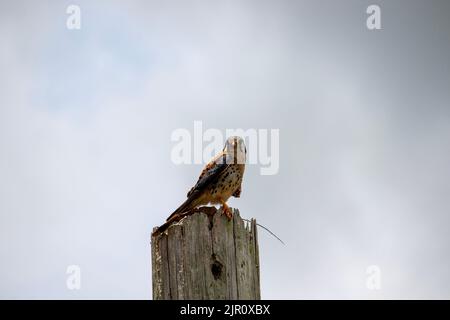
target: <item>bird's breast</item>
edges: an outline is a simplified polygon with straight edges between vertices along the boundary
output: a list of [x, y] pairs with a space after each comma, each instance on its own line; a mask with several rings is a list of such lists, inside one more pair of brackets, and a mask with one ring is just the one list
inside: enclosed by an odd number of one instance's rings
[[242, 180], [244, 169], [244, 165], [240, 164], [231, 164], [223, 171], [216, 181], [212, 183], [209, 191], [213, 199], [221, 199], [225, 201], [240, 187]]

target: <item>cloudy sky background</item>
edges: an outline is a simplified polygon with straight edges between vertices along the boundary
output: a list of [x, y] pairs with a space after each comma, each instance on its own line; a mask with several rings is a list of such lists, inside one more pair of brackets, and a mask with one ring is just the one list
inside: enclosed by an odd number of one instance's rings
[[[150, 233], [179, 205], [197, 177], [203, 165], [175, 165], [171, 160], [171, 133], [178, 128], [193, 130], [194, 120], [202, 120], [204, 128], [280, 129], [280, 169], [278, 175], [260, 176], [259, 165], [248, 166], [241, 198], [229, 201], [247, 218], [254, 217], [285, 240], [285, 247], [265, 232], [260, 230], [261, 286], [263, 299], [342, 298], [450, 298], [450, 166], [450, 5], [449, 1], [144, 1], [0, 1], [0, 298], [126, 298], [151, 299]], [[370, 31], [366, 28], [366, 7], [373, 3], [381, 5], [382, 30]], [[66, 267], [73, 264], [81, 266], [82, 290], [72, 291], [66, 288]], [[81, 6], [81, 30], [71, 31], [66, 28], [66, 8], [70, 3]], [[381, 290], [366, 289], [366, 267], [377, 264], [381, 270]]]

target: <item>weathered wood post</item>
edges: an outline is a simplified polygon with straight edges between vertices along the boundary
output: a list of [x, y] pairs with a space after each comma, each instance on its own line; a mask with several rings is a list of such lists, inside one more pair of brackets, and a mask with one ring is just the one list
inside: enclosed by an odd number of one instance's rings
[[259, 259], [256, 222], [253, 218], [250, 223], [245, 223], [241, 218], [237, 209], [233, 209], [233, 218], [230, 222], [221, 211], [211, 207], [203, 207], [197, 212], [168, 227], [164, 232], [152, 236], [151, 244], [152, 250], [152, 265], [153, 299], [196, 299], [200, 300], [213, 299], [260, 299], [260, 282]]

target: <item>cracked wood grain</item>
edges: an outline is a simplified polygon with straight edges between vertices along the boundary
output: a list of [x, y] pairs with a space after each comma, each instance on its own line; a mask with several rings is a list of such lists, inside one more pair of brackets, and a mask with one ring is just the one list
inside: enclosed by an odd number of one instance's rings
[[202, 207], [192, 214], [186, 216], [181, 220], [171, 224], [162, 232], [154, 232], [151, 239], [152, 255], [152, 277], [153, 299], [158, 300], [192, 299], [196, 300], [219, 299], [229, 299], [233, 300], [244, 299], [260, 299], [260, 286], [259, 255], [256, 222], [253, 218], [250, 223], [245, 223], [241, 218], [237, 209], [233, 209], [233, 218], [230, 222], [222, 213], [221, 209], [217, 210], [213, 207]]

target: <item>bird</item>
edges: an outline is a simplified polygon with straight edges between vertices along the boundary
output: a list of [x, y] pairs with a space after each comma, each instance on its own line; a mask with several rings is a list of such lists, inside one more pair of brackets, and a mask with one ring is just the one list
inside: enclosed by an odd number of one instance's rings
[[202, 205], [213, 204], [218, 204], [222, 205], [222, 211], [230, 221], [233, 215], [231, 210], [226, 203], [228, 199], [232, 196], [239, 198], [241, 194], [241, 187], [245, 168], [246, 156], [247, 152], [244, 139], [238, 136], [231, 136], [226, 141], [223, 150], [212, 159], [203, 169], [196, 183], [187, 194], [187, 199], [168, 217], [166, 221], [170, 220], [176, 216], [190, 211]]

